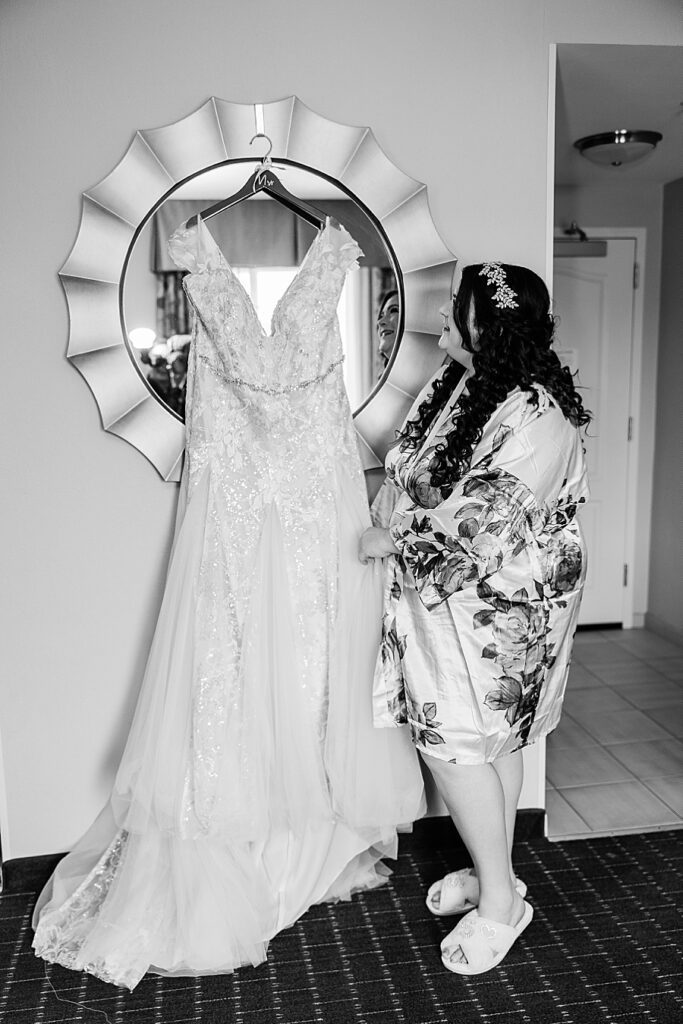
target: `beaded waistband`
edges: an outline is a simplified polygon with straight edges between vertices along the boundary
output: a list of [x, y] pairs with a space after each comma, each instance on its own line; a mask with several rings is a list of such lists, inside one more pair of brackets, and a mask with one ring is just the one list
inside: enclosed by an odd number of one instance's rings
[[214, 364], [207, 356], [199, 353], [198, 358], [223, 382], [250, 390], [265, 393], [269, 395], [282, 395], [307, 388], [323, 380], [332, 373], [335, 368], [343, 363], [344, 359], [343, 355], [319, 374], [314, 377], [301, 381], [295, 384], [276, 387], [256, 384], [237, 377], [230, 377], [219, 367]]

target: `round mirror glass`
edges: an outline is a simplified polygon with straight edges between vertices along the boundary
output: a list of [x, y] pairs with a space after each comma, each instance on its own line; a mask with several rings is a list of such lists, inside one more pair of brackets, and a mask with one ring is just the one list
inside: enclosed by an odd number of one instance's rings
[[[191, 329], [191, 311], [182, 285], [185, 272], [178, 269], [169, 256], [167, 242], [175, 230], [190, 218], [240, 191], [260, 162], [239, 160], [199, 173], [175, 188], [143, 223], [130, 246], [121, 288], [122, 327], [132, 361], [152, 393], [179, 419], [184, 419], [185, 385]], [[347, 277], [338, 308], [339, 323], [345, 357], [344, 374], [351, 407], [357, 410], [374, 390], [388, 366], [401, 334], [401, 280], [396, 261], [382, 228], [348, 192], [322, 174], [276, 161], [272, 168], [287, 191], [345, 227], [363, 250], [358, 269]], [[264, 329], [269, 332], [274, 306], [290, 284], [315, 236], [316, 228], [262, 191], [204, 222], [224, 257], [249, 294]]]

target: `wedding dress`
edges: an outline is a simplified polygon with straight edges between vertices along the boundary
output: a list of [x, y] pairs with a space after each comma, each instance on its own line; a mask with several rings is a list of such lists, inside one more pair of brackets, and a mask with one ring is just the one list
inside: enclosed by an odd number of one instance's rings
[[357, 562], [357, 539], [370, 521], [356, 439], [342, 377], [342, 352], [336, 309], [344, 279], [361, 251], [351, 237], [328, 221], [274, 311], [270, 334], [262, 328], [251, 300], [201, 220], [195, 228], [178, 230], [169, 243], [174, 262], [190, 272], [184, 281], [195, 317], [187, 391], [187, 445], [175, 538], [164, 597], [135, 716], [110, 801], [86, 835], [60, 863], [36, 906], [34, 949], [43, 958], [132, 989], [147, 970], [165, 975], [219, 973], [264, 960], [269, 940], [317, 901], [348, 899], [352, 892], [380, 885], [390, 873], [379, 858], [397, 855], [397, 829], [424, 813], [422, 777], [406, 731], [372, 728], [371, 689], [381, 621], [381, 569]]

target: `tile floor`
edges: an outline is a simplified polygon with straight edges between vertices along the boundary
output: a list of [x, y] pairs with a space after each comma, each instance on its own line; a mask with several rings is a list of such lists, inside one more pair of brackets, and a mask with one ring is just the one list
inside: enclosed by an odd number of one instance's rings
[[683, 648], [645, 629], [577, 632], [563, 714], [559, 727], [547, 740], [547, 793], [548, 837], [554, 841], [683, 827]]

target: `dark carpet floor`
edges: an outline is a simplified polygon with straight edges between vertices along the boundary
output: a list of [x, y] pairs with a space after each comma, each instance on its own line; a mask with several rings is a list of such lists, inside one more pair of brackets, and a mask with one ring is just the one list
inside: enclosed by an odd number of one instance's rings
[[0, 898], [0, 1024], [55, 1024], [61, 1022], [131, 1024], [415, 1024], [681, 1024], [683, 1020], [683, 832], [664, 832], [552, 844], [539, 837], [517, 843], [516, 869], [528, 885], [535, 919], [499, 968], [477, 978], [461, 978], [442, 969], [438, 944], [454, 922], [431, 917], [422, 900], [429, 883], [464, 862], [453, 830], [442, 820], [421, 822], [413, 835], [403, 838], [400, 858], [389, 886], [346, 903], [314, 907], [296, 926], [274, 939], [267, 964], [231, 976], [165, 979], [147, 975], [131, 995], [85, 975], [46, 965], [31, 954], [30, 912], [45, 875], [45, 862], [10, 862], [7, 892]]

